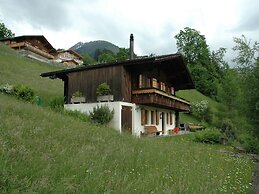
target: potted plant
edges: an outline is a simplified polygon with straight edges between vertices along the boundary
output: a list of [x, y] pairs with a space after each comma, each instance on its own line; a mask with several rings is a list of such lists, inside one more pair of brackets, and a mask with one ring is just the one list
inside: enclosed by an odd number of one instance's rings
[[97, 95], [97, 100], [98, 102], [109, 101], [113, 101], [114, 99], [114, 97], [111, 92], [110, 86], [105, 82], [101, 84], [97, 87], [96, 93]]
[[86, 98], [83, 96], [82, 92], [78, 91], [74, 92], [76, 93], [73, 93], [71, 100], [71, 103], [74, 103], [72, 104], [77, 103], [85, 103], [86, 102]]

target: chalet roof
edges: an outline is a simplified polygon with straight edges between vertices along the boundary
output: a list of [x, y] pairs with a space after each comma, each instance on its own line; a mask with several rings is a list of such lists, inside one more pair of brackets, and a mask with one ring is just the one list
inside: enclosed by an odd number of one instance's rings
[[1, 39], [0, 41], [12, 40], [14, 41], [21, 42], [27, 40], [35, 40], [35, 39], [40, 41], [44, 46], [45, 47], [51, 52], [48, 53], [52, 53], [56, 52], [56, 50], [48, 41], [43, 35], [22, 35], [24, 36], [20, 36], [9, 38]]
[[60, 53], [62, 53], [69, 52], [71, 54], [72, 54], [81, 59], [82, 59], [82, 56], [77, 53], [76, 51], [69, 49], [70, 50], [66, 50], [58, 51], [54, 54], [57, 55]]
[[52, 79], [58, 78], [62, 79], [67, 76], [66, 75], [70, 73], [84, 71], [88, 71], [92, 69], [96, 69], [101, 68], [119, 66], [123, 66], [127, 69], [131, 70], [133, 69], [154, 68], [158, 68], [165, 71], [167, 73], [167, 77], [171, 78], [175, 84], [175, 82], [179, 83], [177, 87], [174, 89], [178, 90], [189, 89], [193, 89], [195, 88], [189, 72], [184, 62], [183, 58], [181, 54], [176, 53], [176, 54], [163, 55], [159, 56], [149, 57], [138, 58], [124, 61], [119, 61], [111, 63], [104, 63], [95, 65], [87, 66], [83, 66], [75, 68], [44, 73], [41, 74], [42, 77], [49, 77]]

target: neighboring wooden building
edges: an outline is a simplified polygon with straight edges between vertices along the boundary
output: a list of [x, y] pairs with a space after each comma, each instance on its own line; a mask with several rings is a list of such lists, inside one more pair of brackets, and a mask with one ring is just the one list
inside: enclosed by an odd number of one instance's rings
[[[179, 112], [190, 112], [190, 103], [183, 99], [175, 96], [175, 92], [179, 90], [193, 89], [194, 85], [190, 75], [181, 55], [179, 54], [168, 55], [135, 59], [119, 62], [103, 64], [45, 73], [41, 74], [42, 77], [59, 78], [64, 81], [64, 86], [65, 108], [75, 110], [79, 110], [83, 112], [88, 112], [98, 105], [107, 104], [115, 113], [110, 125], [120, 131], [127, 130], [138, 136], [143, 133], [149, 128], [154, 128], [162, 134], [167, 135], [170, 131], [176, 127], [179, 117]], [[112, 90], [113, 98], [113, 102], [97, 102], [96, 90], [99, 84], [107, 82]], [[81, 92], [86, 99], [86, 103], [76, 104], [71, 104], [72, 95], [77, 91]]]
[[11, 48], [18, 50], [22, 55], [32, 58], [42, 61], [47, 62], [54, 59], [53, 55], [56, 51], [43, 35], [24, 35], [26, 36], [21, 36], [10, 38], [8, 38], [0, 40], [2, 42]]
[[59, 51], [54, 54], [55, 59], [54, 60], [55, 62], [62, 63], [65, 67], [70, 68], [77, 67], [83, 64], [83, 58], [76, 52], [72, 50], [62, 50], [64, 51]]

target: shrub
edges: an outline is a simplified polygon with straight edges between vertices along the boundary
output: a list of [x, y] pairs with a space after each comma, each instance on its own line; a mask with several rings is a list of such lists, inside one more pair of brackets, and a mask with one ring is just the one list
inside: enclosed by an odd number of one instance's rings
[[232, 140], [236, 138], [236, 128], [233, 122], [229, 119], [223, 119], [219, 124], [219, 126], [218, 126], [223, 134], [225, 134], [227, 138], [232, 139]]
[[207, 129], [209, 130], [199, 131], [201, 132], [196, 132], [195, 135], [194, 141], [198, 142], [207, 143], [211, 144], [220, 143], [221, 141], [222, 136], [219, 130], [215, 129]]
[[212, 118], [210, 109], [208, 105], [208, 102], [205, 100], [201, 100], [203, 101], [197, 102], [192, 103], [192, 113], [197, 117], [202, 120], [206, 121], [207, 122], [211, 122]]
[[19, 85], [15, 85], [13, 88], [13, 91], [14, 95], [20, 99], [30, 102], [32, 102], [32, 101], [34, 97], [34, 91], [30, 88], [24, 85], [20, 84]]
[[259, 139], [252, 136], [253, 135], [247, 134], [243, 134], [239, 136], [238, 139], [241, 144], [241, 145], [246, 151], [246, 152], [255, 154], [259, 154]]
[[62, 97], [58, 96], [60, 97], [56, 97], [51, 100], [49, 104], [50, 108], [53, 110], [58, 112], [62, 112], [64, 108], [64, 97]]
[[72, 94], [72, 98], [77, 97], [82, 97], [83, 96], [82, 92], [78, 91], [77, 91]]
[[104, 82], [105, 83], [100, 84], [97, 88], [96, 92], [97, 96], [110, 95], [111, 94], [111, 90], [109, 85], [108, 84]]
[[100, 106], [94, 107], [92, 112], [90, 112], [90, 118], [94, 121], [100, 124], [108, 124], [112, 119], [114, 114], [114, 110], [111, 111], [107, 105], [103, 105], [105, 106], [98, 107]]
[[13, 86], [8, 84], [3, 84], [5, 85], [1, 85], [0, 88], [0, 92], [3, 93], [11, 95], [13, 94]]

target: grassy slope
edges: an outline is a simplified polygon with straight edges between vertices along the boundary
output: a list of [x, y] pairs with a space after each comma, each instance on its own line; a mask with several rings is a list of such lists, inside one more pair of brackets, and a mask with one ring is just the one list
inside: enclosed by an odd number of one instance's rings
[[[249, 193], [252, 173], [254, 165], [250, 160], [244, 157], [238, 158], [223, 154], [221, 150], [230, 149], [223, 146], [203, 145], [191, 141], [192, 136], [184, 136], [161, 138], [147, 138], [137, 139], [131, 136], [118, 134], [115, 130], [104, 127], [78, 121], [70, 117], [53, 112], [46, 108], [40, 107], [20, 101], [8, 96], [0, 94], [0, 192], [7, 193], [63, 193], [67, 192], [90, 193], [183, 193]], [[17, 56], [2, 58], [3, 54], [0, 51], [0, 83], [23, 83], [31, 87], [45, 99], [54, 96], [62, 94], [62, 84], [57, 80], [42, 79], [38, 76], [41, 72], [50, 71], [53, 67]], [[8, 53], [12, 51], [6, 49]]]
[[[203, 100], [206, 100], [208, 103], [210, 109], [213, 114], [212, 121], [213, 122], [215, 122], [216, 118], [215, 115], [219, 114], [219, 111], [222, 105], [219, 103], [206, 96], [205, 96], [196, 90], [192, 89], [194, 90], [185, 90], [177, 92], [177, 95], [191, 102], [199, 102]], [[186, 114], [181, 114], [180, 117], [181, 121], [188, 122], [197, 123], [201, 122], [194, 117], [194, 116]]]
[[0, 191], [17, 193], [21, 192], [58, 193], [72, 192], [87, 193], [152, 193], [217, 193], [221, 191], [240, 193], [249, 192], [251, 178], [253, 167], [252, 162], [246, 158], [232, 157], [220, 152], [226, 147], [200, 144], [191, 142], [188, 137], [148, 138], [137, 139], [128, 135], [119, 135], [115, 130], [77, 121], [67, 116], [52, 112], [48, 109], [25, 103], [0, 94], [0, 101], [5, 103], [0, 104], [0, 115], [1, 119], [0, 130]]
[[23, 84], [28, 86], [34, 90], [36, 94], [40, 96], [45, 104], [47, 104], [48, 99], [55, 96], [63, 96], [63, 82], [59, 79], [53, 80], [45, 78], [40, 77], [40, 74], [44, 72], [52, 71], [60, 69], [60, 68], [49, 65], [45, 63], [40, 62], [31, 59], [25, 58], [19, 55], [13, 50], [0, 43], [0, 85], [8, 83], [9, 84]]

